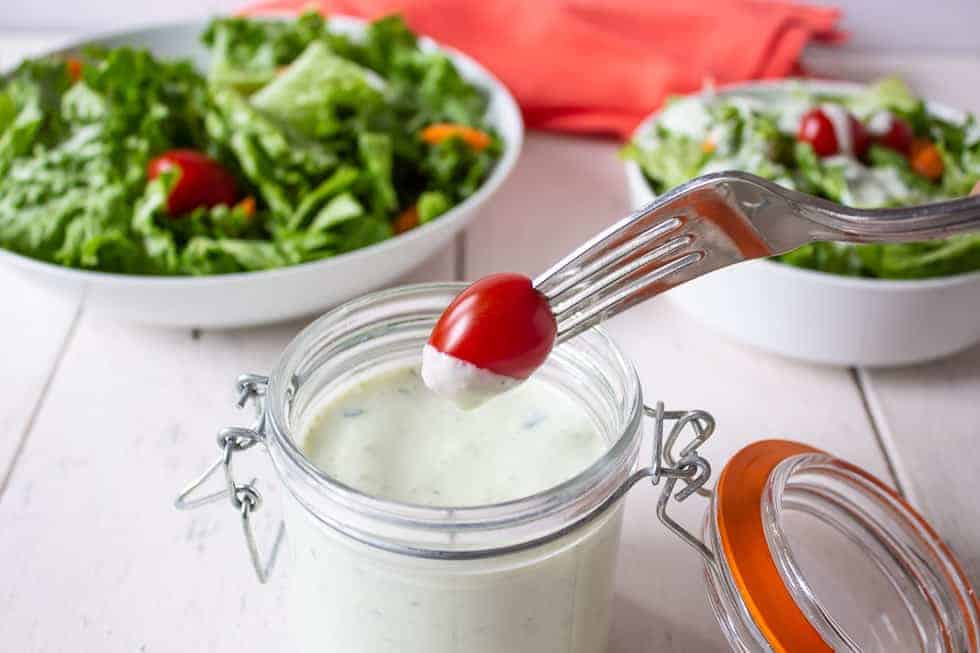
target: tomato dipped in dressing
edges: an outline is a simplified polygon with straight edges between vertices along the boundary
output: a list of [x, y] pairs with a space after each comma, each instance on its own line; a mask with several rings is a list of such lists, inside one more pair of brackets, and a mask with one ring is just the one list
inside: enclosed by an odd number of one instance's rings
[[494, 274], [479, 280], [463, 291], [446, 309], [435, 326], [423, 353], [422, 378], [430, 390], [453, 401], [462, 407], [472, 408], [524, 381], [544, 362], [554, 346], [557, 330], [556, 320], [545, 297], [533, 287], [531, 279], [520, 274]]

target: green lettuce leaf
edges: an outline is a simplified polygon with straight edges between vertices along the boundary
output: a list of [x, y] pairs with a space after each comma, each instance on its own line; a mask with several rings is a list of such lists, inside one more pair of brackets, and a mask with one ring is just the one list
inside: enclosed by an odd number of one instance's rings
[[658, 127], [650, 140], [640, 144], [634, 143], [626, 146], [622, 152], [623, 158], [636, 161], [653, 184], [655, 191], [659, 193], [684, 183], [696, 176], [707, 159], [707, 155], [702, 148], [702, 143], [685, 134], [674, 132], [669, 132]]
[[427, 191], [420, 194], [417, 204], [417, 208], [420, 224], [424, 224], [432, 220], [446, 212], [450, 209], [452, 205], [451, 201], [444, 193], [436, 191]]
[[324, 43], [318, 41], [310, 44], [288, 69], [252, 96], [251, 103], [266, 115], [294, 129], [308, 137], [330, 137], [350, 127], [347, 118], [382, 102], [384, 81], [370, 70], [331, 53]]
[[202, 36], [202, 41], [212, 50], [212, 58], [209, 70], [209, 82], [217, 86], [229, 86], [242, 93], [248, 94], [260, 88], [274, 79], [281, 68], [291, 63], [315, 40], [327, 38], [326, 23], [319, 13], [305, 12], [294, 21], [260, 20], [237, 17], [218, 19], [212, 22]]
[[194, 275], [206, 275], [271, 269], [289, 264], [288, 260], [275, 243], [266, 241], [233, 239], [216, 239], [200, 236], [191, 239], [183, 250], [181, 257], [181, 267], [186, 273]]
[[856, 248], [865, 266], [872, 271], [875, 276], [893, 279], [913, 279], [955, 275], [980, 269], [980, 234], [966, 234], [940, 240], [906, 244], [885, 244], [863, 245]]

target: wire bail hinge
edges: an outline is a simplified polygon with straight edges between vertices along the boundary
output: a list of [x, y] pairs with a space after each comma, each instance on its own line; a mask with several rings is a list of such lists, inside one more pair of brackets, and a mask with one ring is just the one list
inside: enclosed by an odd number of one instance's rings
[[[666, 480], [658, 501], [657, 514], [662, 523], [695, 549], [709, 562], [714, 563], [714, 555], [704, 543], [672, 518], [667, 512], [671, 499], [681, 503], [696, 493], [705, 497], [711, 497], [711, 491], [705, 487], [712, 473], [711, 463], [700, 455], [698, 450], [711, 436], [715, 429], [715, 420], [710, 414], [702, 410], [684, 411], [665, 411], [663, 402], [657, 402], [655, 408], [644, 407], [645, 414], [654, 420], [653, 458], [649, 475], [654, 486], [658, 485], [661, 480]], [[688, 430], [694, 435], [676, 456], [674, 449], [681, 434]], [[664, 436], [665, 424], [668, 420], [673, 422], [668, 435]], [[675, 493], [675, 487], [679, 481], [685, 486]]]
[[[238, 397], [236, 403], [241, 409], [252, 399], [256, 405], [256, 419], [251, 427], [225, 427], [219, 433], [216, 441], [222, 453], [202, 474], [185, 488], [176, 498], [175, 507], [180, 510], [191, 510], [227, 498], [240, 517], [244, 535], [252, 564], [260, 582], [265, 584], [271, 572], [284, 534], [284, 526], [280, 523], [268, 560], [264, 563], [259, 552], [252, 525], [251, 516], [262, 506], [262, 496], [256, 487], [257, 479], [253, 478], [248, 483], [239, 483], [235, 480], [232, 463], [234, 453], [246, 450], [265, 440], [265, 414], [263, 398], [268, 384], [268, 378], [260, 375], [244, 374], [238, 378], [236, 386]], [[219, 491], [195, 497], [206, 482], [219, 471], [223, 471], [224, 488]]]

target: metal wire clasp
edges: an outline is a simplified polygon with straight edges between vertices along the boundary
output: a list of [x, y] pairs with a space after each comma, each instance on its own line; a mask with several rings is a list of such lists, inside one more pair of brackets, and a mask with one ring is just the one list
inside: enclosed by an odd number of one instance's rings
[[[255, 400], [257, 418], [251, 427], [225, 427], [219, 433], [216, 441], [222, 453], [201, 475], [187, 486], [175, 499], [174, 506], [180, 510], [191, 510], [227, 498], [240, 516], [244, 535], [253, 567], [260, 582], [264, 583], [269, 579], [284, 533], [284, 524], [280, 523], [268, 560], [263, 563], [255, 537], [250, 516], [262, 506], [261, 495], [256, 487], [257, 478], [245, 483], [238, 483], [235, 479], [232, 463], [234, 453], [244, 451], [259, 443], [264, 443], [265, 413], [263, 397], [268, 384], [268, 377], [252, 374], [243, 374], [237, 379], [238, 407], [242, 408], [251, 400]], [[219, 469], [223, 471], [225, 487], [221, 490], [193, 498], [203, 486]]]
[[[700, 410], [686, 411], [665, 411], [663, 402], [657, 402], [654, 408], [644, 407], [645, 414], [655, 422], [652, 465], [646, 469], [653, 485], [657, 485], [664, 479], [664, 486], [659, 497], [657, 508], [657, 516], [664, 525], [694, 548], [710, 563], [714, 563], [715, 557], [711, 550], [698, 538], [677, 522], [667, 513], [671, 499], [681, 503], [696, 493], [708, 498], [713, 493], [704, 487], [712, 474], [711, 464], [699, 454], [698, 450], [711, 436], [715, 429], [715, 420], [709, 413]], [[686, 430], [692, 431], [693, 437], [676, 456], [673, 450], [679, 438]], [[664, 434], [666, 421], [673, 421], [672, 426], [665, 439]], [[675, 486], [680, 482], [685, 486], [675, 493]]]

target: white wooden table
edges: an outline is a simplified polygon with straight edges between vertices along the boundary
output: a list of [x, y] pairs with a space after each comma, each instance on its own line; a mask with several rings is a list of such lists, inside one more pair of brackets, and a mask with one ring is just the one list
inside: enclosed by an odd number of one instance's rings
[[[231, 407], [233, 379], [242, 371], [266, 371], [302, 323], [225, 332], [161, 330], [112, 322], [76, 303], [48, 296], [0, 269], [0, 611], [0, 649], [14, 651], [286, 651], [282, 572], [264, 587], [254, 580], [234, 517], [219, 507], [190, 514], [172, 510], [173, 494], [215, 456], [214, 433], [218, 427], [245, 421]], [[814, 367], [785, 360], [720, 339], [659, 299], [612, 320], [611, 331], [640, 368], [647, 396], [677, 408], [706, 408], [717, 417], [721, 430], [706, 451], [717, 467], [747, 442], [768, 436], [790, 437], [828, 449], [891, 481], [934, 522], [961, 558], [975, 584], [980, 584], [980, 512], [975, 501], [980, 403], [980, 348], [940, 363], [892, 371]], [[473, 278], [491, 271], [508, 270], [532, 273], [629, 208], [615, 143], [532, 133], [513, 178], [462, 240], [414, 275], [415, 279]], [[654, 517], [654, 489], [643, 487], [629, 501], [615, 608], [612, 653], [728, 650], [704, 596], [694, 553], [664, 531]], [[980, 111], [980, 61], [959, 57], [815, 52], [809, 57], [814, 70], [861, 80], [898, 71], [923, 93]], [[0, 34], [0, 65], [58, 42], [63, 34]], [[692, 524], [702, 507], [692, 500], [679, 513]], [[267, 492], [274, 489], [270, 470], [255, 462]], [[274, 506], [259, 515], [268, 523], [275, 519]]]

